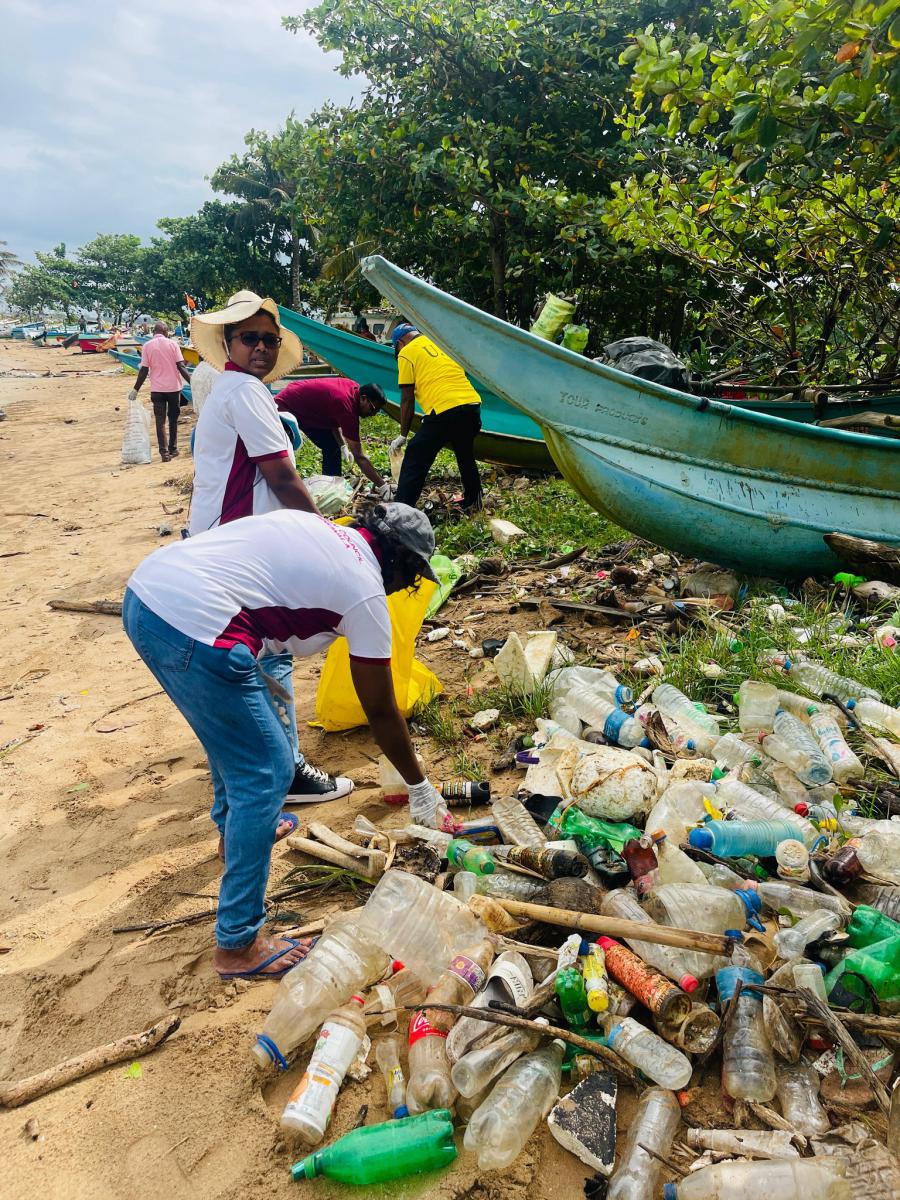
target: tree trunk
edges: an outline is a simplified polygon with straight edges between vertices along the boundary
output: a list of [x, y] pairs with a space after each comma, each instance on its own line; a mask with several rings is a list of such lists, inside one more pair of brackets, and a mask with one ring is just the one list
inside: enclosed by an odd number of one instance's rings
[[506, 275], [506, 237], [505, 224], [499, 215], [492, 212], [490, 216], [490, 227], [489, 246], [492, 282], [493, 307], [494, 315], [505, 320], [507, 316]]
[[298, 310], [300, 305], [300, 287], [299, 283], [300, 271], [300, 238], [292, 217], [290, 225], [291, 256], [290, 261], [290, 283], [291, 305], [294, 310]]

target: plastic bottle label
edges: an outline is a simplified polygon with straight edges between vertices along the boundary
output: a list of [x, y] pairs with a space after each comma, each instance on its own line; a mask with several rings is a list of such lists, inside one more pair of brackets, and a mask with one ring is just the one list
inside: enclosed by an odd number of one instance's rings
[[673, 996], [679, 996], [679, 988], [665, 977], [649, 968], [640, 958], [625, 947], [616, 945], [603, 948], [608, 971], [653, 1013], [657, 1016], [671, 1005]]
[[479, 964], [467, 956], [460, 954], [452, 959], [447, 969], [451, 973], [455, 975], [468, 985], [474, 994], [478, 992], [486, 980], [486, 974]]
[[614, 743], [618, 744], [618, 735], [626, 721], [629, 720], [628, 714], [621, 710], [616, 709], [606, 717], [603, 727], [603, 733], [607, 740]]
[[328, 1120], [339, 1088], [346, 1072], [359, 1050], [360, 1039], [358, 1034], [346, 1026], [325, 1024], [316, 1043], [308, 1069], [289, 1099], [285, 1109], [285, 1116], [304, 1116], [324, 1127]]
[[446, 1038], [449, 1034], [434, 1027], [428, 1020], [425, 1012], [421, 1011], [413, 1015], [409, 1027], [408, 1044], [411, 1048], [417, 1041], [425, 1037], [435, 1036]]

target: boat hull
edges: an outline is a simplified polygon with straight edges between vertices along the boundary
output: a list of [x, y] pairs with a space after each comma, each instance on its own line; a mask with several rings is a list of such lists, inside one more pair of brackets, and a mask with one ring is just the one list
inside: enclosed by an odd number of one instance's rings
[[471, 307], [376, 257], [363, 262], [364, 275], [449, 353], [511, 403], [542, 422], [550, 449], [564, 477], [599, 511], [622, 526], [658, 545], [764, 575], [800, 575], [836, 569], [838, 562], [822, 537], [835, 531], [900, 545], [900, 443], [881, 438], [799, 424], [674, 391], [585, 359]]
[[[396, 361], [391, 347], [381, 345], [331, 327], [282, 307], [280, 311], [282, 322], [297, 335], [306, 348], [332, 366], [341, 374], [360, 383], [376, 383], [383, 389], [388, 399], [387, 409], [390, 416], [399, 421], [399, 391]], [[480, 460], [518, 468], [555, 472], [555, 465], [537, 424], [513, 409], [497, 395], [473, 380], [482, 400], [482, 432], [475, 442], [475, 454]], [[413, 428], [417, 428], [422, 418], [418, 408]]]

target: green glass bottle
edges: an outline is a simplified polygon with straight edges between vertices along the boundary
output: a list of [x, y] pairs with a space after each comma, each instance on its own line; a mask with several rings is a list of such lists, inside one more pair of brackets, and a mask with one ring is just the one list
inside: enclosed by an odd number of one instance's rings
[[863, 948], [884, 940], [900, 936], [900, 924], [873, 907], [866, 905], [859, 905], [854, 911], [847, 928], [849, 943], [855, 949]]
[[370, 1185], [447, 1166], [458, 1156], [450, 1112], [446, 1109], [438, 1109], [415, 1116], [353, 1130], [331, 1145], [310, 1155], [291, 1167], [292, 1180], [297, 1181], [325, 1176], [347, 1184]]
[[830, 971], [825, 980], [826, 992], [830, 995], [837, 984], [845, 991], [861, 999], [863, 1012], [872, 1009], [871, 995], [873, 991], [880, 1005], [895, 1007], [900, 1004], [900, 937], [892, 937], [850, 952]]
[[451, 841], [447, 847], [446, 856], [450, 864], [460, 870], [466, 870], [481, 876], [493, 874], [495, 870], [495, 862], [489, 850], [477, 846], [467, 839], [458, 838]]
[[575, 1032], [581, 1032], [589, 1027], [593, 1015], [588, 1004], [584, 980], [579, 970], [575, 966], [566, 968], [557, 973], [555, 984], [555, 991], [567, 1025]]

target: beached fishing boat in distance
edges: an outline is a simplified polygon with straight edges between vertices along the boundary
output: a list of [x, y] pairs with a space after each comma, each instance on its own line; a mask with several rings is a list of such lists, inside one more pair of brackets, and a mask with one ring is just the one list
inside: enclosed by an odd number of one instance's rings
[[667, 548], [767, 576], [800, 576], [836, 570], [841, 563], [822, 538], [833, 531], [900, 546], [900, 443], [891, 439], [801, 424], [670, 389], [584, 358], [468, 305], [398, 268], [378, 255], [361, 263], [364, 277], [460, 363], [541, 425], [559, 470], [592, 506], [622, 527]]

